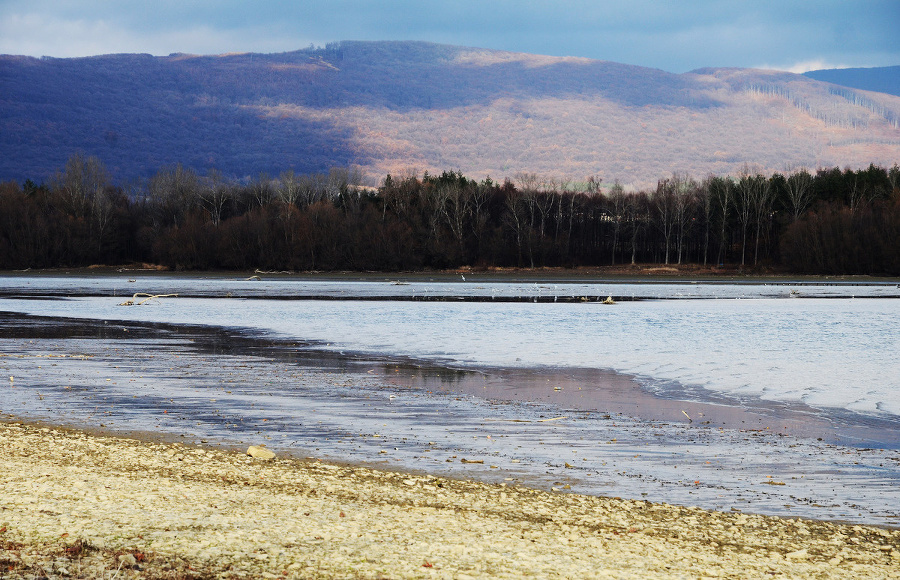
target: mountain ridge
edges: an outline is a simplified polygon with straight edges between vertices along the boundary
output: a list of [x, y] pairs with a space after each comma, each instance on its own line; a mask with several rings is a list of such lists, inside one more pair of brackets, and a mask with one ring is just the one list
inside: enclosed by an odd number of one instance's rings
[[900, 66], [890, 66], [886, 67], [876, 67], [833, 69], [824, 69], [805, 72], [804, 76], [814, 79], [851, 88], [900, 96]]
[[236, 178], [283, 171], [320, 172], [334, 166], [358, 166], [375, 183], [389, 172], [460, 170], [471, 176], [500, 178], [530, 171], [552, 179], [579, 179], [592, 175], [640, 188], [676, 171], [699, 175], [735, 173], [746, 163], [770, 172], [795, 167], [891, 165], [900, 158], [900, 97], [871, 93], [861, 94], [793, 73], [747, 69], [706, 68], [681, 74], [613, 62], [572, 57], [553, 57], [420, 42], [345, 41], [315, 48], [273, 54], [171, 55], [122, 54], [66, 59], [0, 56], [0, 180], [48, 180], [74, 151], [99, 156], [118, 180], [146, 179], [162, 166], [180, 163], [204, 172], [214, 168]]

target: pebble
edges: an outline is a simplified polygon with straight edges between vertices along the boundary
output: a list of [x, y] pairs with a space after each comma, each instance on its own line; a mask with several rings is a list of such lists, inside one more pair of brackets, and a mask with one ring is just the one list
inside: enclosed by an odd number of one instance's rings
[[726, 513], [641, 501], [587, 496], [391, 472], [274, 457], [256, 462], [242, 453], [198, 449], [52, 429], [42, 432], [27, 425], [0, 424], [0, 564], [0, 578], [76, 575], [80, 577], [163, 577], [412, 578], [431, 577], [516, 578], [527, 577], [572, 578], [651, 577], [657, 580], [692, 577], [772, 577], [844, 579], [896, 578], [900, 556], [900, 530], [805, 520], [790, 520], [747, 513]]
[[250, 456], [264, 461], [268, 461], [274, 459], [277, 455], [273, 452], [260, 446], [250, 446], [247, 450], [246, 454]]

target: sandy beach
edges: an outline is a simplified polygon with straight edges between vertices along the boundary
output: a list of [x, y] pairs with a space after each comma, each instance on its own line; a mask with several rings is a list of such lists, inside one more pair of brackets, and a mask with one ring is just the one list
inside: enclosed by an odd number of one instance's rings
[[167, 443], [149, 442], [18, 423], [0, 424], [0, 577], [97, 578], [317, 577], [322, 578], [452, 578], [483, 577], [615, 578], [632, 577], [683, 578], [719, 577], [734, 578], [896, 578], [900, 569], [900, 531], [864, 526], [709, 511], [693, 508], [464, 481], [299, 460], [252, 458], [240, 450], [218, 450]]

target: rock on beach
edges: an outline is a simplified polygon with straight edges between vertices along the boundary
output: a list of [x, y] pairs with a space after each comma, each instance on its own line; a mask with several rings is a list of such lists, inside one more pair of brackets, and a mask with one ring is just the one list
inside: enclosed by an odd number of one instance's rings
[[266, 461], [274, 459], [277, 455], [275, 453], [263, 447], [259, 446], [250, 446], [247, 450], [247, 455], [258, 459]]
[[323, 578], [619, 578], [623, 577], [686, 578], [897, 578], [900, 567], [900, 530], [738, 513], [726, 513], [641, 501], [545, 492], [524, 487], [489, 484], [274, 457], [263, 462], [245, 453], [112, 437], [18, 424], [0, 424], [0, 578], [30, 577]]

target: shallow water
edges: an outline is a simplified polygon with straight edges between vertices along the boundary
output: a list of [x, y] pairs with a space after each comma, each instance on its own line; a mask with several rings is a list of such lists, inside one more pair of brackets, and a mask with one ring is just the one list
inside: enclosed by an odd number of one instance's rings
[[[897, 450], [896, 385], [896, 300], [880, 298], [643, 301], [604, 306], [597, 304], [486, 303], [183, 298], [158, 300], [139, 307], [119, 307], [120, 298], [106, 296], [36, 301], [37, 292], [26, 299], [0, 298], [0, 311], [11, 311], [0, 332], [0, 367], [14, 379], [0, 399], [3, 414], [108, 430], [154, 432], [210, 444], [241, 445], [264, 441], [276, 451], [432, 473], [684, 504], [900, 526], [900, 454]], [[695, 421], [655, 420], [554, 396], [600, 386], [574, 371], [582, 367], [637, 372], [645, 389], [669, 400], [701, 400], [761, 414], [765, 422], [742, 425], [703, 421], [690, 406]], [[512, 383], [529, 376], [547, 380], [546, 393], [517, 400], [504, 396], [475, 396], [479, 382], [502, 373], [497, 367], [520, 368]], [[824, 426], [820, 435], [793, 429], [798, 416], [801, 423]], [[876, 434], [864, 443], [850, 436], [861, 425]], [[57, 320], [29, 318], [23, 312], [63, 317]]]
[[788, 298], [805, 297], [828, 298], [900, 298], [900, 286], [895, 282], [796, 279], [765, 282], [715, 280], [701, 281], [641, 281], [580, 279], [572, 275], [556, 279], [518, 280], [501, 275], [468, 274], [450, 275], [407, 274], [395, 276], [364, 275], [320, 276], [311, 277], [260, 275], [246, 278], [226, 275], [192, 274], [179, 275], [135, 273], [126, 273], [119, 275], [36, 275], [24, 274], [0, 276], [0, 296], [58, 295], [75, 296], [130, 296], [135, 292], [154, 294], [176, 293], [181, 297], [224, 297], [286, 299], [375, 299], [424, 300], [437, 299], [539, 302], [602, 300], [611, 295], [620, 301], [637, 300]]
[[[118, 306], [127, 278], [0, 278], [0, 310], [92, 319], [188, 323], [251, 329], [318, 344], [335, 351], [406, 357], [456, 366], [598, 368], [636, 376], [648, 389], [674, 397], [723, 397], [735, 404], [752, 404], [756, 400], [803, 404], [832, 415], [860, 414], [867, 417], [900, 421], [900, 299], [883, 297], [897, 290], [893, 285], [776, 285], [680, 284], [591, 284], [594, 295], [630, 293], [643, 299], [607, 306], [592, 302], [468, 302], [451, 299], [467, 291], [527, 299], [533, 286], [555, 288], [558, 296], [577, 296], [588, 289], [583, 285], [545, 284], [484, 284], [442, 283], [443, 301], [372, 300], [397, 288], [408, 298], [432, 291], [433, 282], [395, 283], [316, 280], [275, 281], [261, 290], [249, 280], [154, 278], [140, 281], [154, 293], [179, 293], [191, 287], [193, 295], [219, 296], [214, 298], [169, 298], [130, 308]], [[652, 294], [679, 298], [692, 293], [708, 296], [751, 296], [747, 299], [648, 299]], [[51, 302], [32, 300], [36, 296], [63, 296], [69, 293], [98, 295]], [[28, 291], [29, 299], [13, 298], [14, 286]], [[269, 291], [282, 298], [304, 296], [304, 300], [262, 298]]]

